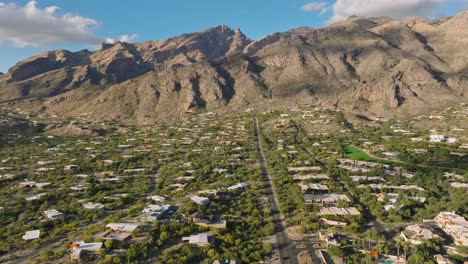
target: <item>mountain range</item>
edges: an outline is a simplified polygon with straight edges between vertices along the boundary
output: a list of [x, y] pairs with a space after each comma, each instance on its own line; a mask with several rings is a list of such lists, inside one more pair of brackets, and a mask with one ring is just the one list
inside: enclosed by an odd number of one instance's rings
[[374, 116], [405, 116], [426, 113], [461, 102], [466, 102], [468, 97], [468, 11], [452, 17], [432, 20], [413, 17], [399, 20], [388, 17], [369, 18], [353, 16], [344, 21], [317, 29], [304, 27], [269, 35], [253, 41], [237, 29], [221, 26], [164, 40], [135, 43], [118, 42], [111, 44], [105, 43], [96, 51], [85, 50], [74, 52], [63, 50], [49, 51], [18, 62], [4, 74], [0, 74], [0, 107], [21, 109], [37, 113], [47, 113], [67, 117], [81, 117], [135, 124], [150, 124], [156, 121], [172, 119], [188, 112], [219, 111], [239, 111], [248, 108], [272, 108], [302, 104], [319, 105]]

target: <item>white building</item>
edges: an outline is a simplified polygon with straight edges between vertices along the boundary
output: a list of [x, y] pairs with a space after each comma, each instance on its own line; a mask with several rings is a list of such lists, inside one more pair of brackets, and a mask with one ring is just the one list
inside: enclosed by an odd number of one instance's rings
[[104, 205], [102, 203], [98, 203], [88, 202], [86, 203], [84, 203], [83, 206], [85, 209], [100, 209], [104, 208]]
[[155, 195], [148, 198], [151, 199], [154, 201], [159, 202], [163, 202], [167, 200], [167, 198], [161, 195]]
[[63, 216], [63, 213], [57, 210], [53, 209], [49, 210], [47, 210], [43, 212], [44, 216], [49, 219], [52, 220], [56, 220]]
[[244, 188], [249, 186], [251, 184], [244, 182], [242, 183], [238, 183], [227, 188], [227, 189], [231, 191], [233, 190], [237, 190], [244, 189]]
[[209, 239], [209, 237], [207, 233], [200, 233], [202, 234], [192, 235], [188, 237], [184, 237], [183, 236], [182, 241], [186, 241], [190, 244], [192, 244], [200, 246], [207, 246], [210, 244]]
[[210, 201], [209, 199], [205, 197], [201, 197], [196, 195], [192, 196], [191, 195], [190, 200], [191, 200], [197, 204], [201, 205], [205, 205], [209, 203]]
[[36, 239], [40, 237], [40, 230], [31, 230], [33, 231], [28, 231], [22, 236], [23, 240], [31, 240]]
[[446, 140], [446, 136], [445, 135], [441, 135], [433, 134], [434, 135], [430, 135], [430, 142], [439, 143], [444, 142]]

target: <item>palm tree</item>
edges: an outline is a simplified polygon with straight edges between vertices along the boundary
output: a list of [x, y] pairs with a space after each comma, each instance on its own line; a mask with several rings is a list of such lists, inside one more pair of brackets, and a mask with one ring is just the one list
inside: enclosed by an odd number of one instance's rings
[[409, 249], [409, 243], [405, 241], [402, 241], [402, 248], [403, 246], [405, 261], [407, 258], [407, 253]]
[[399, 259], [400, 256], [400, 249], [402, 246], [402, 242], [403, 242], [401, 238], [400, 237], [397, 239], [396, 246], [395, 244], [397, 251], [397, 255]]

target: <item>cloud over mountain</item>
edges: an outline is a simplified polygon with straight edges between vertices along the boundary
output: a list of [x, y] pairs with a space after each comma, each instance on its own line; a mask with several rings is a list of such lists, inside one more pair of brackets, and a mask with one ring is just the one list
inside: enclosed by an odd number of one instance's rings
[[97, 36], [95, 32], [99, 28], [99, 23], [92, 18], [85, 17], [69, 13], [59, 13], [59, 6], [38, 7], [38, 1], [31, 1], [24, 6], [18, 6], [13, 3], [0, 3], [0, 44], [10, 43], [12, 46], [20, 48], [25, 47], [45, 47], [53, 45], [70, 44], [81, 44], [94, 46], [106, 40], [113, 40], [130, 41], [135, 39], [137, 35], [124, 35], [107, 39]]
[[382, 16], [388, 16], [396, 18], [403, 18], [409, 16], [417, 16], [426, 17], [432, 15], [441, 8], [442, 4], [448, 2], [448, 0], [337, 0], [332, 6], [333, 15], [329, 21], [331, 23], [343, 20], [352, 15], [356, 15], [369, 17]]
[[307, 12], [320, 11], [319, 15], [320, 14], [321, 15], [327, 12], [329, 7], [328, 7], [326, 2], [309, 2], [311, 3], [304, 4], [301, 8], [301, 10]]
[[98, 26], [98, 22], [93, 19], [67, 13], [60, 15], [55, 12], [60, 8], [53, 6], [46, 7], [42, 9], [37, 7], [37, 1], [31, 1], [22, 8], [12, 3], [4, 4], [0, 4], [0, 42], [10, 42], [14, 47], [39, 46], [43, 46], [67, 43], [96, 44], [102, 40], [94, 34], [93, 30]]

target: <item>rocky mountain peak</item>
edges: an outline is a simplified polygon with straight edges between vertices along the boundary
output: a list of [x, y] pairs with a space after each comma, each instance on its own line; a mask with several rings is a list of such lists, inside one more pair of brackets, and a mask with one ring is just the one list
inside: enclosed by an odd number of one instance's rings
[[386, 17], [368, 18], [355, 16], [324, 28], [316, 29], [303, 27], [269, 35], [252, 41], [239, 30], [223, 25], [162, 40], [133, 43], [118, 42], [111, 44], [104, 43], [100, 50], [72, 52], [63, 50], [46, 52], [21, 61], [0, 77], [0, 101], [16, 101], [11, 107], [31, 109], [30, 102], [38, 97], [37, 110], [60, 114], [66, 116], [78, 116], [82, 113], [91, 113], [95, 118], [147, 124], [159, 119], [177, 116], [189, 110], [241, 109], [248, 106], [279, 104], [328, 100], [340, 101], [339, 107], [355, 110], [361, 107], [382, 115], [404, 112], [418, 114], [424, 111], [463, 100], [468, 96], [467, 48], [468, 42], [468, 11], [451, 18], [432, 20], [410, 18], [401, 20]]

